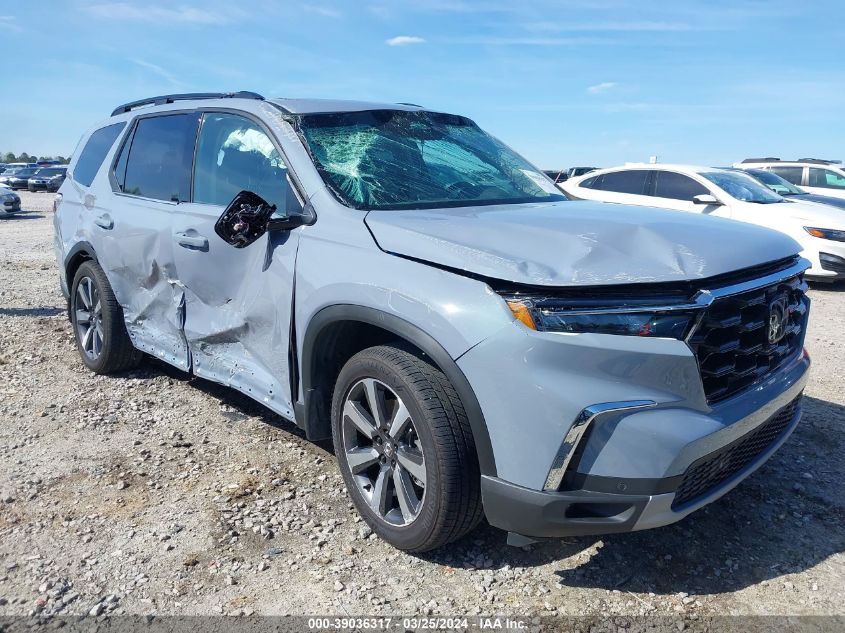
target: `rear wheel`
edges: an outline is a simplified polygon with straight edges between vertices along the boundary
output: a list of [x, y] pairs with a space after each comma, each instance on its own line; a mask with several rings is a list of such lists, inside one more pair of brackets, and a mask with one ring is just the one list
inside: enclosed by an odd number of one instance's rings
[[142, 358], [142, 353], [134, 348], [126, 331], [122, 310], [114, 295], [104, 271], [96, 262], [86, 261], [77, 269], [71, 289], [70, 309], [71, 319], [78, 350], [83, 362], [87, 368], [96, 373], [103, 374], [130, 369], [138, 365]]
[[353, 502], [369, 526], [382, 538], [399, 549], [418, 552], [432, 549], [459, 538], [474, 528], [481, 518], [480, 477], [474, 444], [465, 411], [452, 385], [441, 371], [412, 351], [395, 346], [379, 346], [364, 350], [351, 358], [341, 370], [334, 392], [332, 411], [334, 445], [340, 468]]

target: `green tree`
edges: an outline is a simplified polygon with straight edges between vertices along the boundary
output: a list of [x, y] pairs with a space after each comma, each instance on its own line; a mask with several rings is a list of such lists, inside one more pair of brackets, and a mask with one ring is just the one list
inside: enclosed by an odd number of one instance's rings
[[4, 162], [8, 163], [12, 163], [17, 162], [17, 160], [16, 155], [12, 152], [7, 152], [4, 157]]

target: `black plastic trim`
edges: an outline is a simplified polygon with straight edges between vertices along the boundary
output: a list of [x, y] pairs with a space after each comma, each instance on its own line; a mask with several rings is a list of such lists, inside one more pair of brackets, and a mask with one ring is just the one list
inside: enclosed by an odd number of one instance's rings
[[[495, 527], [529, 537], [546, 538], [631, 532], [649, 501], [649, 495], [627, 494], [612, 494], [587, 490], [578, 490], [563, 492], [543, 492], [516, 485], [494, 477], [482, 476], [481, 483], [483, 506], [488, 522]], [[612, 516], [571, 516], [572, 510], [579, 509], [581, 515], [592, 506], [598, 510], [609, 507], [617, 507], [621, 510]]]
[[416, 326], [396, 316], [373, 308], [350, 304], [341, 304], [323, 308], [308, 323], [300, 356], [303, 401], [295, 404], [297, 422], [304, 428], [309, 439], [325, 439], [331, 436], [330, 421], [321, 416], [316, 404], [319, 390], [332, 387], [315, 384], [314, 359], [316, 342], [325, 328], [334, 323], [345, 321], [361, 322], [379, 327], [413, 344], [430, 357], [455, 387], [467, 413], [475, 442], [481, 474], [496, 476], [496, 466], [488, 430], [478, 401], [466, 377], [446, 350], [432, 337]]
[[138, 107], [150, 105], [161, 105], [173, 103], [177, 101], [188, 100], [218, 99], [227, 98], [239, 98], [259, 100], [264, 100], [264, 97], [254, 92], [246, 91], [238, 91], [240, 92], [216, 93], [187, 93], [156, 96], [127, 103], [119, 106], [112, 112], [111, 116], [127, 113]]
[[845, 274], [845, 258], [835, 255], [823, 252], [819, 253], [820, 264], [822, 269], [834, 272], [841, 274]]

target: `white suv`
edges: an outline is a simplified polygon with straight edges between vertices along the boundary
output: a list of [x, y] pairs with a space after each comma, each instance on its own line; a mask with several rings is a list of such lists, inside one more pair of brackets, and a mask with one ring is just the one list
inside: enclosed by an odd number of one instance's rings
[[595, 171], [584, 176], [570, 179], [559, 185], [569, 197], [630, 205], [649, 206], [719, 216], [767, 227], [786, 233], [801, 244], [804, 256], [813, 262], [807, 274], [816, 280], [831, 281], [845, 278], [845, 214], [835, 207], [811, 202], [792, 202], [775, 193], [752, 177], [737, 170], [685, 165], [653, 164], [630, 164], [625, 166]]
[[783, 161], [777, 158], [752, 158], [733, 165], [745, 169], [755, 168], [771, 171], [791, 183], [801, 187], [810, 193], [841, 198], [845, 198], [845, 169], [840, 161], [813, 159], [801, 159], [794, 161]]

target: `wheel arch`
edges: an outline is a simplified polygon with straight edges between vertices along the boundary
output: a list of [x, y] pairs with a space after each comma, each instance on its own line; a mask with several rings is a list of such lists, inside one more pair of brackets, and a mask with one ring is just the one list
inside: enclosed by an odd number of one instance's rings
[[98, 261], [94, 248], [88, 241], [82, 241], [75, 244], [65, 257], [64, 262], [66, 277], [69, 288], [72, 283], [77, 270], [84, 261], [89, 260]]
[[[339, 370], [338, 358], [343, 362], [357, 352], [373, 345], [399, 340], [409, 343], [422, 352], [447, 377], [458, 392], [467, 414], [473, 434], [481, 474], [495, 476], [496, 470], [490, 437], [479, 403], [466, 377], [446, 350], [432, 337], [417, 326], [397, 316], [366, 306], [343, 304], [323, 308], [313, 316], [307, 326], [299, 356], [301, 360], [301, 377], [303, 400], [295, 405], [297, 422], [305, 431], [309, 439], [328, 439], [331, 435], [330, 406], [332, 389]], [[343, 351], [339, 356], [335, 353], [336, 345], [345, 333], [358, 335], [355, 339], [346, 343]]]

